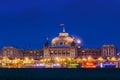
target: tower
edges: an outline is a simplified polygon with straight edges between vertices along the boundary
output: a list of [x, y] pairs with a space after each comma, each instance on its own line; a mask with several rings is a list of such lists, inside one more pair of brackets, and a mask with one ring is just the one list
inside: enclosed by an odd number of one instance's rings
[[44, 57], [46, 58], [50, 57], [50, 46], [48, 41], [48, 37], [46, 37], [46, 41], [44, 45]]
[[75, 58], [76, 58], [77, 54], [77, 47], [75, 41], [74, 43], [74, 39], [72, 43], [71, 42], [70, 53], [70, 57]]
[[102, 51], [102, 55], [105, 59], [107, 57], [111, 57], [115, 56], [116, 58], [117, 54], [117, 49], [115, 45], [103, 45], [102, 49], [101, 53]]

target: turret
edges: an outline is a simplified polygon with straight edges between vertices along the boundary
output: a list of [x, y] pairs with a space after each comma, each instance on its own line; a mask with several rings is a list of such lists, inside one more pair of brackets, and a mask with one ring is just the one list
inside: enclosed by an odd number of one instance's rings
[[76, 46], [76, 42], [75, 44], [74, 39], [72, 43], [71, 42], [71, 47], [75, 47]]
[[49, 49], [50, 51], [50, 46], [48, 41], [48, 37], [47, 36], [46, 41], [44, 45], [44, 57], [49, 57], [50, 56], [50, 52]]
[[46, 43], [45, 41], [44, 47], [48, 48], [50, 46], [48, 40]]
[[49, 47], [50, 47], [48, 40], [48, 37], [46, 37], [46, 41], [44, 45], [44, 47], [48, 48]]
[[74, 39], [72, 43], [71, 42], [70, 53], [70, 57], [75, 58], [76, 58], [77, 54], [77, 50], [76, 43], [75, 44]]

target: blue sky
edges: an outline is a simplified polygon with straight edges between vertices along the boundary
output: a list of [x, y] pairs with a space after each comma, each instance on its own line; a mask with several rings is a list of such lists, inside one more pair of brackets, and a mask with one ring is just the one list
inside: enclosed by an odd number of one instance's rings
[[70, 35], [74, 35], [82, 39], [83, 45], [81, 46], [86, 47], [94, 48], [101, 47], [103, 43], [104, 44], [115, 44], [119, 49], [120, 51], [120, 36], [119, 38], [120, 30], [120, 2], [119, 0], [18, 0], [3, 0], [5, 1], [0, 1], [0, 47], [7, 46], [11, 45], [20, 48], [27, 48], [25, 47], [36, 49], [42, 48], [44, 44], [46, 34], [49, 38], [49, 42], [50, 41], [55, 37], [59, 35], [57, 34], [62, 31], [62, 28], [58, 26], [60, 23], [64, 23], [66, 28], [66, 30]]

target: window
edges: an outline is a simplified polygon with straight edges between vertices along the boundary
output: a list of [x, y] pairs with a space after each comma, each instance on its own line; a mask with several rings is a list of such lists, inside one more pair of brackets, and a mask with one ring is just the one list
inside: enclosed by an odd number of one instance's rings
[[53, 51], [50, 52], [53, 53]]
[[37, 53], [37, 56], [39, 56], [39, 53]]
[[56, 49], [55, 54], [57, 54], [57, 50]]
[[65, 51], [62, 51], [63, 54], [65, 54]]
[[59, 45], [58, 41], [56, 44], [57, 45]]
[[50, 53], [50, 55], [53, 55], [53, 53]]
[[36, 51], [33, 52], [36, 53]]
[[29, 52], [32, 53], [32, 51]]
[[69, 52], [71, 51], [67, 51], [67, 54], [71, 53]]
[[60, 41], [60, 45], [63, 45], [62, 41], [61, 43]]
[[59, 54], [61, 54], [62, 53], [59, 49]]

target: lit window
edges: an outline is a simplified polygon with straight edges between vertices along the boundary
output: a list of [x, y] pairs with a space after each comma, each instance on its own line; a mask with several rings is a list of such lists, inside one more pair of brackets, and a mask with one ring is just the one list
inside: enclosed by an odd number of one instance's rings
[[53, 51], [50, 52], [53, 53]]
[[32, 53], [32, 51], [29, 52]]
[[84, 52], [85, 52], [85, 50], [81, 51]]

